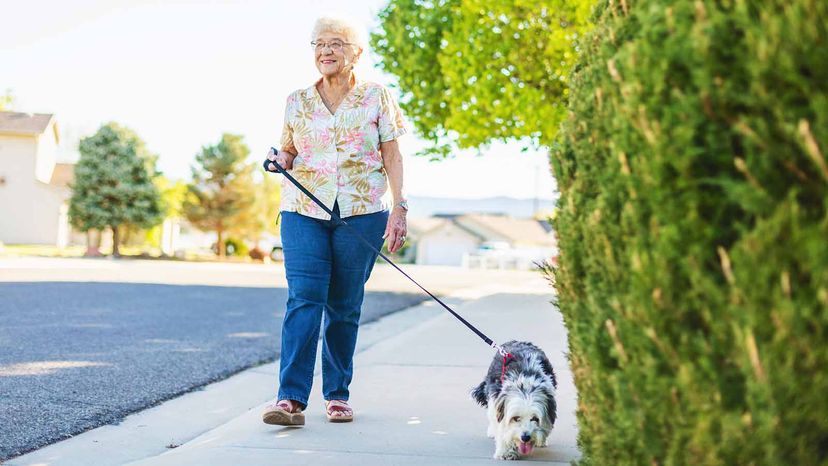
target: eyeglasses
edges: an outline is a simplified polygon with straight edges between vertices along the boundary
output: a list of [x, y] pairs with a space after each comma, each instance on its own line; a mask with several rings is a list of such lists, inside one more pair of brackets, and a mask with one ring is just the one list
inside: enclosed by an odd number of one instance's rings
[[341, 51], [344, 45], [354, 45], [351, 43], [343, 42], [339, 40], [333, 40], [328, 42], [322, 41], [312, 41], [311, 44], [314, 49], [318, 51], [322, 50], [327, 47], [328, 48], [335, 52]]

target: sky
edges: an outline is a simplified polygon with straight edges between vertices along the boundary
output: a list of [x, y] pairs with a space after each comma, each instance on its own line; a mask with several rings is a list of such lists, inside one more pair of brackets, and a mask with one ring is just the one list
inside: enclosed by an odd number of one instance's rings
[[[224, 132], [242, 134], [252, 151], [251, 158], [258, 160], [279, 140], [286, 96], [295, 89], [307, 87], [320, 77], [313, 60], [310, 35], [315, 19], [324, 13], [345, 14], [369, 31], [379, 28], [378, 14], [388, 0], [269, 0], [161, 0], [0, 0], [0, 94], [10, 89], [15, 98], [14, 111], [55, 114], [61, 131], [61, 158], [71, 160], [77, 157], [77, 140], [92, 134], [102, 124], [113, 120], [136, 131], [153, 153], [159, 154], [158, 168], [171, 179], [190, 179], [190, 165], [201, 146], [216, 143]], [[448, 160], [436, 162], [412, 155], [424, 145], [409, 125], [410, 133], [398, 139], [404, 156], [406, 194], [410, 196], [477, 198], [496, 196], [552, 199], [556, 190], [545, 152], [529, 151], [522, 153], [520, 143], [497, 143], [483, 151], [463, 151]], [[368, 49], [355, 69], [361, 78], [389, 85], [395, 80], [375, 67], [381, 59]]]

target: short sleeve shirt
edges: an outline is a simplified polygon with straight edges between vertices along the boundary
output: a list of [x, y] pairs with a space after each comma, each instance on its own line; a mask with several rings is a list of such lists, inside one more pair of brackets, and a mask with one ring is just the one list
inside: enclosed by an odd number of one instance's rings
[[[330, 209], [338, 202], [341, 217], [374, 213], [384, 209], [382, 198], [387, 189], [387, 178], [379, 148], [380, 144], [397, 138], [406, 132], [401, 111], [390, 91], [380, 84], [358, 80], [333, 114], [326, 107], [315, 85], [293, 92], [287, 99], [281, 149], [297, 153], [290, 174]], [[280, 211], [296, 212], [310, 217], [327, 220], [331, 217], [285, 178], [283, 178]]]

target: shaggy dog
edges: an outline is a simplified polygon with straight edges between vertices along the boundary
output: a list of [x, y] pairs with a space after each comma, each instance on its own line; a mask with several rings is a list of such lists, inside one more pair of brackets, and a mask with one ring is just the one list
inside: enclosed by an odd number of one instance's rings
[[555, 375], [549, 360], [540, 348], [528, 342], [509, 341], [501, 347], [511, 355], [507, 358], [504, 371], [504, 357], [499, 354], [495, 356], [483, 381], [470, 394], [482, 406], [487, 408], [489, 423], [487, 435], [495, 438], [495, 459], [514, 460], [531, 453], [534, 447], [545, 447], [556, 418], [555, 390], [557, 385]]

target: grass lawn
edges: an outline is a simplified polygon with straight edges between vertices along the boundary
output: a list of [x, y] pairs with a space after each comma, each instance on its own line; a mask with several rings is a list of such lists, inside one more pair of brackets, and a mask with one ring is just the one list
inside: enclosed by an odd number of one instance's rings
[[[84, 257], [86, 246], [70, 246], [63, 248], [46, 245], [22, 245], [16, 244], [0, 246], [0, 257], [16, 257], [29, 256], [40, 257], [75, 258]], [[201, 262], [212, 261], [219, 262], [218, 256], [200, 251], [187, 251], [183, 257], [162, 257], [160, 249], [137, 246], [120, 246], [121, 258], [176, 260]], [[256, 262], [248, 257], [240, 257], [230, 256], [220, 262], [230, 262], [251, 263]], [[101, 248], [100, 251], [103, 256], [111, 255], [111, 248]]]
[[71, 246], [63, 248], [59, 248], [55, 246], [43, 245], [5, 245], [0, 248], [0, 257], [27, 256], [52, 257], [82, 257], [86, 249], [84, 246]]

